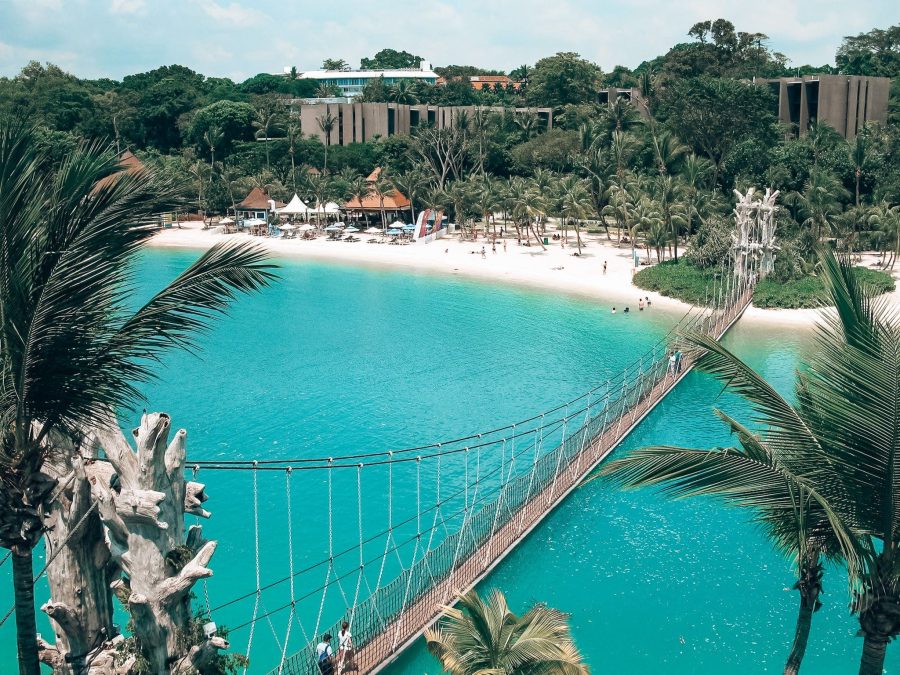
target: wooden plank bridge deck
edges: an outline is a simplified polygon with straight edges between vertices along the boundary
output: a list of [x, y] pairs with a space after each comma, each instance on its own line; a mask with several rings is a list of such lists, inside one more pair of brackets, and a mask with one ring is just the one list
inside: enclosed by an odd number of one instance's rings
[[[441, 544], [357, 609], [353, 627], [356, 669], [352, 672], [377, 673], [384, 669], [441, 617], [443, 608], [453, 604], [458, 594], [472, 588], [488, 574], [622, 442], [628, 435], [691, 370], [694, 362], [686, 355], [677, 374], [669, 372], [667, 359], [663, 356], [642, 373], [622, 399], [617, 414], [610, 418], [607, 412], [592, 419], [560, 446], [537, 460], [531, 470], [511, 480], [496, 502], [463, 521], [460, 531], [450, 536]], [[713, 314], [701, 324], [701, 331], [720, 340], [750, 304], [753, 288], [748, 288], [725, 310]], [[287, 660], [272, 672], [309, 675], [318, 672], [314, 657], [313, 644]], [[341, 664], [336, 664], [335, 673], [343, 670]]]

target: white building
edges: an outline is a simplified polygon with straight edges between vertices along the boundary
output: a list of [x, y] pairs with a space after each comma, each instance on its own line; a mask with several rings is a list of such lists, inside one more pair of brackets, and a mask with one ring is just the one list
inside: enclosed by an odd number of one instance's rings
[[[430, 62], [422, 61], [419, 68], [380, 70], [349, 70], [345, 71], [327, 70], [315, 70], [296, 73], [299, 79], [310, 79], [315, 80], [325, 85], [333, 85], [339, 88], [343, 96], [352, 98], [360, 94], [364, 86], [371, 80], [383, 77], [385, 85], [392, 85], [400, 81], [418, 81], [432, 85], [436, 83], [439, 76], [433, 71]], [[283, 72], [290, 73], [290, 68], [286, 67]]]

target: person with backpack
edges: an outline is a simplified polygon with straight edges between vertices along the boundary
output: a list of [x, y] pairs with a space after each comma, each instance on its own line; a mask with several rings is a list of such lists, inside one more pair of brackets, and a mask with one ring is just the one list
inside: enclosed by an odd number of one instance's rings
[[323, 675], [333, 675], [334, 671], [333, 655], [333, 651], [330, 645], [332, 637], [329, 633], [323, 634], [322, 641], [316, 646], [316, 661], [319, 671]]
[[353, 659], [353, 652], [352, 635], [349, 629], [349, 623], [344, 621], [339, 632], [338, 639], [338, 658], [339, 670], [343, 672], [358, 670]]

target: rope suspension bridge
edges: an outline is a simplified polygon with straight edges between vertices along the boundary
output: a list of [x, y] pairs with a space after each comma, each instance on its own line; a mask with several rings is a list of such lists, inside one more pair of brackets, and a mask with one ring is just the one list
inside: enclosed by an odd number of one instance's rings
[[[270, 631], [280, 659], [269, 675], [317, 673], [316, 642], [324, 632], [337, 636], [344, 621], [351, 627], [353, 659], [338, 657], [335, 672], [378, 673], [423, 633], [459, 595], [479, 582], [602, 462], [693, 367], [693, 355], [681, 336], [692, 331], [720, 339], [748, 307], [759, 268], [753, 256], [746, 256], [741, 274], [725, 267], [705, 306], [689, 311], [666, 336], [620, 374], [576, 398], [543, 413], [503, 427], [461, 438], [412, 448], [320, 458], [193, 462], [195, 475], [231, 470], [248, 474], [252, 495], [252, 525], [255, 566], [253, 587], [237, 598], [212, 606], [204, 584], [206, 610], [211, 618], [239, 603], [252, 606], [250, 619], [229, 628], [231, 640], [246, 632], [246, 653], [249, 658], [261, 631]], [[283, 551], [288, 563], [286, 576], [263, 583], [259, 545], [263, 534], [276, 544], [263, 549]], [[285, 489], [285, 524], [260, 532], [261, 498], [281, 489]], [[325, 533], [302, 533], [303, 544], [295, 552], [295, 495], [302, 494], [302, 523], [325, 523]], [[326, 506], [325, 515], [313, 509], [318, 503]], [[310, 550], [322, 550], [322, 557], [314, 559]], [[302, 567], [297, 565], [298, 556], [306, 556]], [[267, 525], [278, 520], [267, 514]]]

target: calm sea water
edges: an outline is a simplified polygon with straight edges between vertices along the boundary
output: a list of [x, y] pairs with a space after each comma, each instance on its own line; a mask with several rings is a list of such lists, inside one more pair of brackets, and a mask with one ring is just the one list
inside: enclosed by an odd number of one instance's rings
[[[200, 357], [173, 353], [160, 367], [159, 380], [147, 387], [148, 409], [170, 411], [175, 426], [187, 428], [192, 459], [319, 457], [384, 450], [454, 437], [526, 417], [580, 393], [610, 377], [659, 339], [679, 317], [658, 311], [612, 316], [596, 302], [456, 279], [281, 260], [282, 283], [240, 303], [206, 336]], [[575, 638], [595, 672], [775, 672], [781, 669], [792, 631], [796, 605], [790, 564], [775, 553], [745, 515], [704, 500], [671, 503], [648, 492], [623, 493], [594, 482], [578, 490], [482, 584], [502, 588], [517, 611], [540, 599], [571, 614]], [[236, 628], [231, 635], [236, 652], [247, 649], [256, 599], [252, 473], [202, 471], [213, 516], [203, 528], [221, 543], [211, 564], [215, 574], [206, 587], [196, 586], [197, 607], [212, 606], [215, 622]], [[289, 531], [293, 544], [295, 573], [327, 557], [327, 486], [322, 472], [258, 473], [256, 483], [260, 517], [259, 572], [262, 586], [289, 576]], [[254, 628], [250, 672], [263, 672], [304, 645], [304, 637], [338, 619], [356, 590], [353, 576], [331, 586], [323, 604], [318, 589], [326, 580], [326, 567], [297, 574], [293, 596], [299, 599], [287, 646], [289, 581], [263, 591]], [[710, 379], [692, 374], [632, 435], [624, 449], [656, 442], [707, 446], [728, 443], [728, 434], [710, 413], [716, 404], [740, 415], [741, 403], [724, 396]], [[825, 607], [816, 617], [805, 672], [831, 674], [851, 672], [862, 647], [846, 604], [845, 579], [836, 571], [826, 577]], [[367, 535], [384, 525], [385, 474], [367, 470], [361, 476], [363, 500], [358, 504], [353, 473], [333, 479], [333, 550], [356, 541], [360, 505]], [[798, 331], [764, 331], [739, 325], [727, 340], [781, 388], [790, 389], [793, 368], [809, 337]], [[186, 267], [198, 254], [184, 251], [149, 251], [140, 264], [141, 293], [148, 296]], [[415, 513], [415, 480], [409, 472], [395, 476], [395, 519]], [[392, 673], [439, 673], [437, 664], [417, 645], [395, 664]], [[0, 629], [0, 673], [15, 665], [13, 619]], [[444, 488], [462, 480], [459, 465], [443, 468]], [[0, 588], [4, 609], [10, 598], [7, 564]], [[377, 583], [378, 567], [366, 573], [360, 592]], [[887, 670], [897, 672], [900, 655], [895, 649]], [[122, 424], [131, 427], [138, 419], [133, 413]]]

